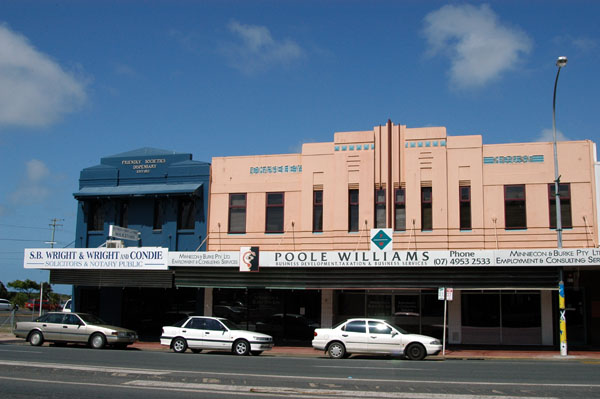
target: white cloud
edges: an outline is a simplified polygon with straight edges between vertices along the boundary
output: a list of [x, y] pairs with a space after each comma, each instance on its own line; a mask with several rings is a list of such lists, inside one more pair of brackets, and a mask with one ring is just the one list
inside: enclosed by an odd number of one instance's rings
[[41, 161], [34, 159], [27, 162], [26, 165], [25, 177], [20, 183], [14, 192], [9, 195], [10, 201], [14, 204], [33, 204], [43, 202], [50, 194], [50, 190], [48, 187], [48, 180], [51, 175], [50, 171], [46, 165]]
[[532, 41], [527, 34], [519, 29], [503, 25], [489, 5], [485, 4], [478, 7], [471, 5], [464, 5], [460, 6], [448, 5], [430, 13], [425, 18], [425, 25], [424, 32], [428, 42], [430, 55], [442, 54], [449, 58], [451, 65], [449, 73], [452, 85], [461, 88], [472, 89], [479, 88], [496, 79], [504, 72], [515, 67], [522, 55], [528, 53], [532, 46]]
[[[542, 131], [536, 140], [538, 142], [552, 142], [554, 141], [554, 137], [553, 130], [551, 129], [543, 129]], [[557, 138], [557, 141], [570, 141], [571, 139], [565, 136], [561, 131], [557, 130], [556, 134]]]
[[26, 37], [12, 31], [5, 25], [0, 24], [0, 126], [14, 126], [37, 127], [50, 125], [65, 114], [74, 111], [86, 101], [85, 83], [79, 78], [65, 71], [49, 56], [40, 52], [31, 45]]
[[221, 49], [222, 53], [227, 57], [231, 66], [245, 73], [250, 74], [264, 71], [277, 66], [283, 66], [288, 65], [303, 58], [305, 53], [298, 44], [291, 40], [287, 39], [279, 41], [273, 38], [268, 28], [263, 26], [249, 25], [245, 25], [233, 20], [228, 26], [229, 30], [240, 40], [238, 42], [225, 44]]

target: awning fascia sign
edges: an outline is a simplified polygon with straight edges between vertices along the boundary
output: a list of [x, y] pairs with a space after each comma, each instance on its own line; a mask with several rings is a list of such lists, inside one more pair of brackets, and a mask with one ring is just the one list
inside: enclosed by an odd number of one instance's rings
[[126, 248], [79, 248], [63, 249], [41, 248], [24, 250], [24, 269], [43, 269], [47, 270], [60, 269], [105, 270], [168, 270], [168, 249], [160, 247], [130, 247]]

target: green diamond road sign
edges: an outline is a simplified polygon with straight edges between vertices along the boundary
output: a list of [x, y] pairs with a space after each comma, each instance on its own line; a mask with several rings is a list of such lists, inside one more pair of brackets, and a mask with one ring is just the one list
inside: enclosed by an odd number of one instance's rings
[[376, 245], [378, 249], [382, 250], [386, 248], [386, 246], [392, 242], [392, 238], [382, 230], [378, 230], [372, 237], [371, 241]]

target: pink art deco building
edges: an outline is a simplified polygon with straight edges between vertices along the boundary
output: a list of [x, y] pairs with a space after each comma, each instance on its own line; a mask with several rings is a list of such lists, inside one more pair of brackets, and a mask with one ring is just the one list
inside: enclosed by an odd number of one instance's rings
[[[205, 287], [204, 312], [238, 318], [238, 322], [260, 330], [263, 325], [281, 340], [310, 340], [310, 330], [318, 325], [328, 326], [354, 316], [384, 317], [411, 331], [442, 337], [444, 301], [438, 299], [439, 287], [453, 288], [453, 300], [448, 302], [447, 342], [457, 344], [558, 345], [558, 280], [563, 271], [566, 287], [568, 340], [570, 345], [600, 345], [600, 290], [600, 253], [598, 249], [597, 168], [595, 144], [589, 140], [558, 143], [563, 249], [557, 249], [553, 151], [552, 142], [537, 142], [483, 145], [481, 135], [448, 136], [444, 127], [410, 128], [388, 122], [369, 131], [336, 132], [331, 143], [305, 143], [300, 154], [218, 157], [212, 159], [207, 251], [222, 252], [240, 251], [240, 247], [259, 247], [261, 268], [257, 273], [241, 273], [237, 268], [207, 267], [176, 270], [176, 284]], [[372, 250], [372, 233], [383, 230], [391, 251], [379, 252]]]

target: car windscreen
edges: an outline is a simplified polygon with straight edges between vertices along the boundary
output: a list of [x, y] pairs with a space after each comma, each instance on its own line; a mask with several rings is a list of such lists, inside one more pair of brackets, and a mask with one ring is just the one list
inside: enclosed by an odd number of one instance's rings
[[227, 319], [219, 319], [219, 321], [229, 329], [232, 330], [240, 330], [241, 328], [233, 322]]
[[404, 334], [409, 334], [409, 332], [398, 326], [394, 324], [390, 324], [401, 333]]
[[81, 319], [87, 324], [103, 325], [107, 324], [107, 323], [98, 317], [94, 315], [90, 314], [78, 314]]

